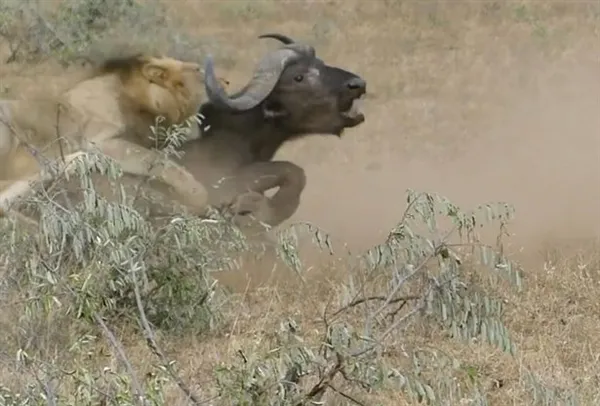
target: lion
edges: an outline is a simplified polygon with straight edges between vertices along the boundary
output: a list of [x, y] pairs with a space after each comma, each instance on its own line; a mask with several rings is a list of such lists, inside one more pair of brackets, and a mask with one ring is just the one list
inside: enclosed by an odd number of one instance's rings
[[[183, 167], [171, 161], [166, 165], [157, 165], [159, 154], [150, 138], [150, 127], [159, 115], [163, 117], [166, 125], [181, 124], [196, 114], [201, 101], [202, 82], [198, 77], [201, 68], [198, 64], [162, 56], [138, 55], [107, 59], [88, 77], [57, 97], [42, 97], [19, 100], [0, 100], [0, 183], [9, 185], [0, 194], [0, 215], [4, 215], [11, 202], [30, 191], [32, 180], [52, 180], [52, 175], [43, 172], [40, 155], [53, 161], [62, 158], [62, 167], [67, 170], [68, 165], [94, 145], [98, 150], [116, 161], [125, 173], [141, 176], [154, 177], [172, 187], [180, 201], [196, 215], [203, 215], [208, 205], [207, 190]], [[199, 126], [191, 126], [189, 139], [199, 138]]]

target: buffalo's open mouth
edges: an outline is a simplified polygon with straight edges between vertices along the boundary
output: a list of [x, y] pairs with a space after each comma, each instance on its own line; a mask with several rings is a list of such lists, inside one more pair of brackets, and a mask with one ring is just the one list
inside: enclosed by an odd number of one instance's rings
[[364, 96], [366, 92], [361, 92], [360, 94], [345, 103], [341, 103], [340, 116], [344, 119], [344, 123], [345, 127], [353, 127], [358, 125], [365, 121], [365, 117], [362, 111], [363, 96]]

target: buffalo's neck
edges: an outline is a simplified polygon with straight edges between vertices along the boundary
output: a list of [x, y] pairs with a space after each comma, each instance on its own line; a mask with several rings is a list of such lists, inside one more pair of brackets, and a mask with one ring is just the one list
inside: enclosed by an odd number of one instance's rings
[[224, 177], [230, 176], [244, 167], [253, 163], [268, 161], [272, 159], [280, 147], [288, 140], [295, 137], [271, 120], [266, 120], [252, 111], [232, 115], [218, 114], [210, 114], [205, 110], [202, 120], [200, 139], [188, 141], [183, 148], [185, 152], [180, 161], [196, 178], [206, 185], [214, 185]]
[[[245, 157], [244, 162], [239, 162], [241, 166], [254, 162], [271, 160], [284, 143], [297, 135], [292, 133], [275, 120], [265, 119], [261, 109], [257, 108], [245, 112], [237, 113], [224, 112], [213, 109], [206, 109], [202, 125], [204, 129], [202, 138], [208, 143], [218, 144], [223, 153], [233, 153], [237, 155], [241, 154]], [[211, 138], [220, 139], [211, 141]]]
[[249, 146], [253, 161], [267, 161], [272, 160], [277, 152], [287, 140], [288, 141], [292, 136], [272, 123], [269, 123], [264, 125], [259, 129], [251, 134], [240, 134], [249, 138], [250, 143]]

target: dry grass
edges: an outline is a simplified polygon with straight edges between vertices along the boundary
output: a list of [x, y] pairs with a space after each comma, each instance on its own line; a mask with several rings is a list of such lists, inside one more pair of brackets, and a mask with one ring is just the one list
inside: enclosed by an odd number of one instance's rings
[[[545, 385], [578, 391], [582, 405], [600, 404], [600, 304], [600, 254], [597, 239], [600, 234], [600, 91], [600, 8], [596, 2], [488, 1], [484, 2], [331, 0], [325, 2], [248, 0], [222, 1], [179, 0], [169, 4], [168, 12], [182, 20], [182, 28], [192, 37], [218, 38], [217, 72], [238, 87], [249, 78], [251, 65], [271, 43], [255, 39], [262, 32], [280, 32], [313, 43], [321, 57], [364, 75], [371, 95], [366, 106], [367, 123], [347, 133], [343, 140], [316, 137], [286, 146], [281, 154], [306, 167], [309, 182], [304, 200], [294, 220], [307, 220], [319, 225], [354, 250], [372, 246], [395, 224], [403, 209], [405, 187], [435, 191], [466, 205], [499, 199], [516, 204], [517, 214], [513, 253], [526, 264], [526, 292], [518, 296], [498, 285], [493, 292], [506, 299], [506, 322], [520, 351], [514, 359], [489, 346], [455, 343], [439, 332], [416, 328], [403, 342], [440, 349], [474, 368], [480, 381], [486, 383], [491, 405], [532, 405], [522, 365], [534, 371]], [[240, 294], [239, 307], [225, 328], [211, 337], [184, 337], [164, 344], [196, 391], [207, 395], [214, 366], [238, 360], [237, 350], [251, 353], [269, 340], [268, 334], [284, 317], [293, 317], [310, 332], [324, 305], [321, 300], [336, 291], [336, 277], [343, 273], [343, 259], [327, 265], [315, 256], [305, 287], [294, 276], [273, 272], [271, 265], [250, 266], [222, 278]], [[41, 81], [59, 83], [65, 76], [61, 67], [48, 63], [36, 66], [0, 65], [1, 87], [20, 95]], [[127, 351], [142, 375], [155, 361], [143, 341], [121, 334]], [[409, 405], [398, 392], [360, 396], [365, 405]], [[102, 343], [90, 362], [103, 366], [115, 361]], [[406, 363], [400, 347], [390, 348], [389, 363]], [[166, 404], [177, 404], [179, 393], [173, 389]], [[0, 371], [0, 382], [19, 380]], [[330, 404], [344, 404], [339, 397]], [[275, 273], [278, 284], [269, 278]]]

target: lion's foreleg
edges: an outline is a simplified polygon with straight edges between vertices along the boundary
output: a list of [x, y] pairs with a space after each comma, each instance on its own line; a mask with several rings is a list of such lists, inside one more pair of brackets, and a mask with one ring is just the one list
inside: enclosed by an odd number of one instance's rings
[[[13, 182], [0, 193], [0, 216], [5, 215], [11, 204], [16, 200], [24, 196], [32, 190], [32, 184], [37, 181], [46, 182], [51, 180], [54, 178], [50, 172], [40, 171], [28, 177]], [[63, 170], [66, 172], [70, 172], [70, 164], [77, 158], [87, 153], [82, 151], [78, 151], [65, 156], [63, 166], [64, 164]]]
[[[278, 225], [292, 216], [299, 207], [301, 194], [306, 184], [306, 176], [302, 168], [290, 162], [284, 161], [270, 161], [251, 164], [240, 169], [227, 188], [234, 188], [235, 197], [231, 207], [238, 214], [251, 213], [259, 220], [272, 226]], [[277, 187], [280, 189], [270, 198], [264, 196], [264, 192]]]
[[166, 160], [156, 151], [148, 149], [127, 140], [115, 138], [100, 142], [96, 145], [102, 152], [118, 162], [124, 172], [135, 175], [142, 176], [154, 177], [174, 188], [182, 203], [194, 210], [194, 214], [204, 214], [208, 205], [208, 195], [204, 186], [194, 178], [192, 174], [179, 165], [170, 160]]

